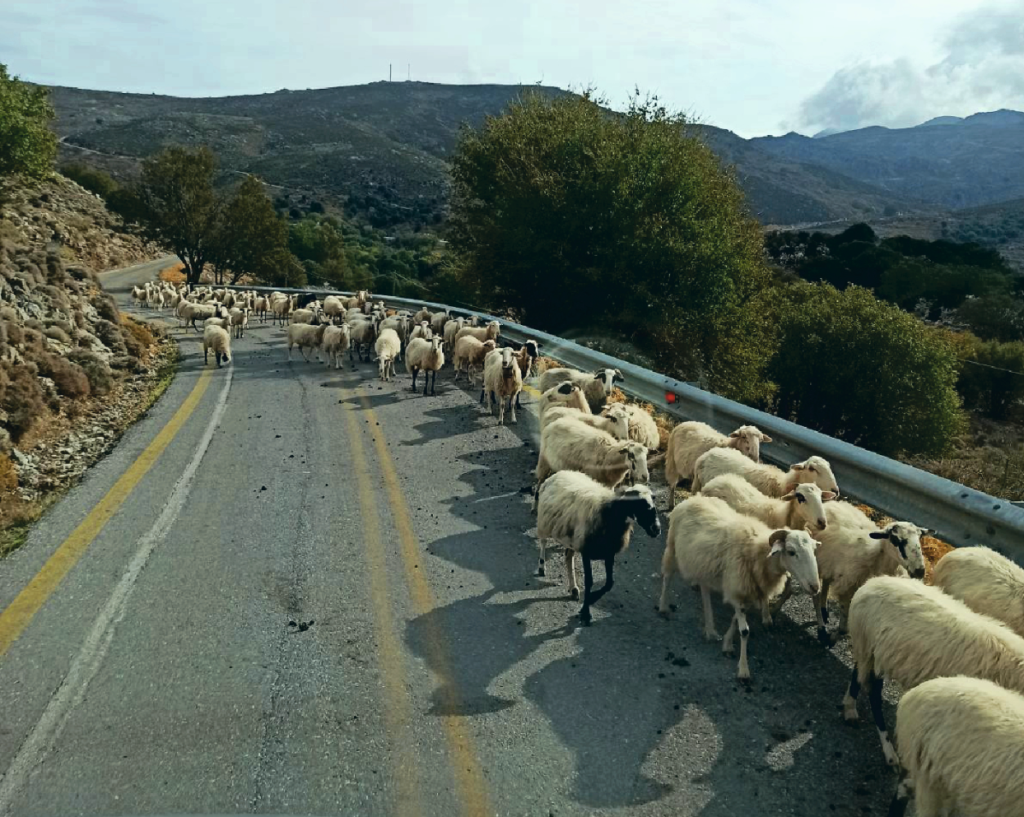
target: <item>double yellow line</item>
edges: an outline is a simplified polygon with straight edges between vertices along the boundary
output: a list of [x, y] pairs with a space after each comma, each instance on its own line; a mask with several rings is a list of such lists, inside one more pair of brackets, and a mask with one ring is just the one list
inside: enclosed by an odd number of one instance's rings
[[[382, 670], [387, 698], [385, 709], [392, 741], [399, 751], [399, 812], [404, 815], [416, 815], [420, 809], [406, 811], [402, 807], [412, 800], [418, 807], [422, 802], [418, 772], [408, 766], [416, 759], [403, 757], [402, 750], [408, 751], [408, 740], [398, 733], [400, 726], [412, 716], [405, 684], [406, 676], [397, 640], [388, 592], [384, 544], [380, 534], [376, 496], [367, 465], [354, 403], [348, 402], [344, 411], [352, 449], [352, 464], [359, 486], [358, 490], [371, 578], [371, 587]], [[392, 518], [399, 540], [399, 553], [413, 610], [418, 617], [436, 609], [437, 602], [429, 583], [419, 565], [421, 558], [420, 547], [398, 478], [397, 470], [375, 413], [366, 397], [360, 396], [361, 407], [372, 438]], [[449, 714], [441, 716], [462, 815], [477, 817], [492, 814], [486, 783], [472, 739], [461, 717]], [[453, 679], [452, 664], [443, 631], [432, 616], [425, 616], [425, 638], [430, 664], [444, 680]], [[445, 683], [442, 688], [444, 712], [457, 712], [461, 703], [454, 683]]]
[[0, 658], [4, 655], [11, 645], [22, 633], [71, 569], [77, 564], [88, 548], [164, 451], [191, 415], [207, 390], [213, 369], [204, 369], [192, 391], [165, 426], [86, 517], [56, 550], [29, 583], [0, 614]]

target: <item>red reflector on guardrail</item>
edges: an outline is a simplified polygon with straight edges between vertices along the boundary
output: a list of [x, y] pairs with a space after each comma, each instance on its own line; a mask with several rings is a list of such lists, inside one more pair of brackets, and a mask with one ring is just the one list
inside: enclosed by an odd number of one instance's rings
[[665, 399], [667, 403], [671, 404], [675, 403], [677, 398], [676, 394], [669, 392], [665, 392]]

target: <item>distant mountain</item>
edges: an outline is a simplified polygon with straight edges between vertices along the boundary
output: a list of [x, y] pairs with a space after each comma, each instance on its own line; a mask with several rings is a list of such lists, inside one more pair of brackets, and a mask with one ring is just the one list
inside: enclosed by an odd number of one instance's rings
[[762, 137], [749, 140], [759, 149], [776, 157], [822, 166], [901, 198], [921, 200], [944, 208], [964, 208], [1024, 197], [1024, 113], [1006, 110], [971, 115], [961, 120], [954, 117], [939, 117], [914, 128], [894, 129], [871, 127], [836, 134], [815, 139], [793, 133], [780, 137]]
[[[366, 85], [219, 98], [183, 98], [54, 87], [52, 91], [63, 157], [100, 165], [122, 180], [138, 172], [139, 160], [171, 144], [209, 145], [227, 171], [258, 173], [271, 187], [280, 207], [304, 209], [316, 203], [337, 205], [380, 226], [428, 224], [442, 219], [447, 201], [447, 159], [456, 144], [461, 124], [479, 125], [487, 114], [498, 114], [525, 89], [554, 96], [568, 92], [552, 87], [496, 85], [461, 86], [414, 82], [379, 82]], [[791, 134], [776, 140], [746, 140], [725, 129], [693, 126], [728, 165], [734, 165], [752, 213], [763, 222], [782, 225], [840, 219], [862, 219], [933, 209], [911, 193], [843, 171], [832, 154], [847, 156], [833, 142], [850, 136], [844, 133], [813, 139]], [[823, 147], [820, 152], [804, 148], [804, 142]]]

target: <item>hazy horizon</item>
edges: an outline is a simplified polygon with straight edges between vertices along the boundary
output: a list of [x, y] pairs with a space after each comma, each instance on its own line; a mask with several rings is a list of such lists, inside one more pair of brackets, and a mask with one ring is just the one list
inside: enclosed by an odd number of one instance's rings
[[394, 63], [394, 81], [404, 80], [409, 62], [413, 80], [443, 84], [545, 84], [573, 90], [592, 85], [619, 109], [634, 88], [657, 94], [665, 106], [745, 137], [871, 126], [908, 127], [938, 116], [960, 116], [1003, 108], [1024, 110], [1024, 0], [982, 5], [961, 0], [871, 0], [823, 11], [809, 0], [739, 0], [682, 8], [662, 0], [644, 0], [629, 6], [598, 0], [586, 6], [572, 0], [488, 8], [462, 0], [378, 5], [307, 0], [305, 4], [224, 2], [213, 4], [184, 0], [171, 9], [153, 0], [8, 0], [0, 10], [0, 60], [15, 74], [33, 82], [98, 90], [194, 97], [233, 96], [365, 84], [387, 78], [388, 63]]

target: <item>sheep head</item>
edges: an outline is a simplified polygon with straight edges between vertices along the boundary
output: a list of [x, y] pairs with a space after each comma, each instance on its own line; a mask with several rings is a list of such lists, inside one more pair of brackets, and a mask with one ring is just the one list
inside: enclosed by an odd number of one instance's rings
[[735, 448], [755, 462], [759, 462], [760, 452], [760, 446], [761, 442], [771, 443], [773, 439], [766, 435], [755, 426], [745, 425], [735, 430], [729, 435], [731, 447]]

